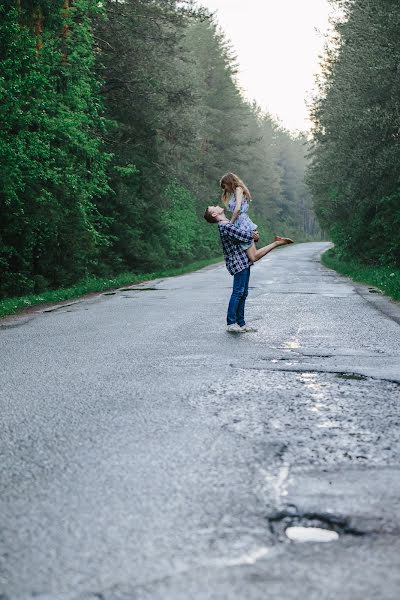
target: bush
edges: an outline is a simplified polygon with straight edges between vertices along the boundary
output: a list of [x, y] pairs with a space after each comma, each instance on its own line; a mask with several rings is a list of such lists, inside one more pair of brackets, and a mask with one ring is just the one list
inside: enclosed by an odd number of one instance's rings
[[165, 191], [165, 199], [167, 204], [167, 208], [163, 210], [160, 216], [160, 222], [162, 230], [162, 245], [167, 257], [177, 265], [181, 265], [193, 258], [196, 252], [195, 244], [200, 228], [200, 223], [196, 213], [195, 204], [195, 199], [189, 191], [177, 182], [172, 182], [167, 187]]

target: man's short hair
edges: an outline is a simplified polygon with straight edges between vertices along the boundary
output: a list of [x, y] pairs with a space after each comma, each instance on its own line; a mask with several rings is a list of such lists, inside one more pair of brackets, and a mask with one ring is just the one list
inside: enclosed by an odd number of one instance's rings
[[216, 223], [217, 221], [217, 220], [212, 214], [209, 207], [208, 206], [204, 214], [204, 216], [205, 220], [209, 223]]

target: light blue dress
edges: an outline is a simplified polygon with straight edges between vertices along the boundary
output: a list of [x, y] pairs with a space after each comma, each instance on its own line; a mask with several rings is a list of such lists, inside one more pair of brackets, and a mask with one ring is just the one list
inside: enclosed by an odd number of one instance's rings
[[[237, 228], [243, 229], [250, 232], [257, 230], [257, 226], [250, 218], [248, 214], [249, 203], [244, 197], [243, 199], [240, 212], [235, 221], [234, 224]], [[235, 194], [231, 193], [230, 198], [228, 204], [228, 208], [233, 214], [236, 204]], [[241, 248], [245, 250], [251, 246], [253, 242], [246, 244], [247, 243], [240, 244]]]

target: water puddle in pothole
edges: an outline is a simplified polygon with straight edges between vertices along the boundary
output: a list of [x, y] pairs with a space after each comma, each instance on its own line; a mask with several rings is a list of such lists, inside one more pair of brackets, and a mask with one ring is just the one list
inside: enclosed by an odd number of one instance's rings
[[339, 540], [339, 535], [337, 532], [329, 530], [316, 527], [306, 527], [294, 526], [292, 527], [288, 527], [285, 531], [286, 536], [292, 541], [299, 542], [331, 542]]

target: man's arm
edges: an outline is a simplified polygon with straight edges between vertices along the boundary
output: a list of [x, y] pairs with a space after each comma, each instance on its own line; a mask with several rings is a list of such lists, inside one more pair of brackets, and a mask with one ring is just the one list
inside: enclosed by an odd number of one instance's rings
[[250, 242], [253, 240], [253, 236], [252, 232], [249, 232], [243, 229], [238, 228], [232, 224], [228, 223], [224, 224], [222, 229], [225, 235], [226, 235], [239, 243], [242, 242]]

